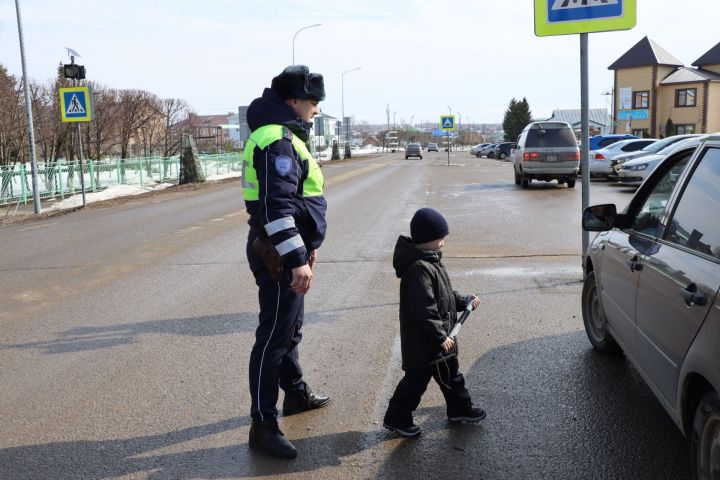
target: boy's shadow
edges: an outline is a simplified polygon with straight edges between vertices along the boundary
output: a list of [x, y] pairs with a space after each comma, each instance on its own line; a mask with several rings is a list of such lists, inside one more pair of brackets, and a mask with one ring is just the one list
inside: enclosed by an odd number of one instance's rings
[[[143, 474], [153, 480], [202, 478], [207, 479], [264, 476], [315, 471], [322, 468], [342, 465], [344, 458], [360, 453], [395, 437], [385, 430], [368, 432], [349, 431], [291, 440], [298, 450], [298, 458], [290, 461], [274, 459], [248, 448], [246, 427], [250, 424], [250, 417], [236, 417], [218, 422], [161, 434], [120, 440], [74, 441], [29, 445], [0, 449], [0, 478], [7, 480], [33, 479], [38, 480], [114, 478], [129, 475]], [[211, 448], [193, 448], [193, 441], [214, 435], [222, 435], [225, 439], [232, 430], [230, 445]], [[171, 452], [180, 449], [184, 451]]]

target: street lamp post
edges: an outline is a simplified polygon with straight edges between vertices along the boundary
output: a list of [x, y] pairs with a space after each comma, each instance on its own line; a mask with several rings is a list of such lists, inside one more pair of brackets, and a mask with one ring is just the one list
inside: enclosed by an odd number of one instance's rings
[[34, 129], [28, 78], [25, 58], [23, 33], [19, 0], [15, 0], [21, 58], [21, 62], [23, 75], [23, 83], [25, 104], [27, 120], [29, 141], [29, 148], [31, 164], [31, 175], [33, 194], [34, 213], [38, 215], [41, 211], [38, 184]]
[[300, 32], [307, 29], [319, 26], [323, 24], [317, 24], [311, 25], [298, 29], [300, 30], [296, 31], [293, 37], [292, 50], [292, 63], [294, 66], [295, 62], [295, 49], [294, 47], [295, 43], [295, 39]]
[[[450, 134], [448, 130], [446, 140], [447, 144], [448, 160], [448, 166], [450, 166], [450, 151], [451, 147], [450, 140]], [[450, 110], [450, 114], [452, 117], [452, 108], [449, 106], [446, 107]]]
[[462, 127], [461, 123], [462, 119], [462, 115], [460, 111], [457, 112], [458, 116], [458, 139], [460, 143], [460, 146], [461, 150], [463, 146], [462, 133]]
[[344, 109], [344, 78], [345, 74], [361, 69], [361, 67], [356, 67], [351, 69], [343, 71], [341, 75], [341, 91], [342, 113], [342, 120], [346, 125], [345, 145], [344, 154], [344, 158], [351, 158], [351, 152], [350, 147], [348, 143], [349, 139], [349, 122], [346, 122], [345, 118]]

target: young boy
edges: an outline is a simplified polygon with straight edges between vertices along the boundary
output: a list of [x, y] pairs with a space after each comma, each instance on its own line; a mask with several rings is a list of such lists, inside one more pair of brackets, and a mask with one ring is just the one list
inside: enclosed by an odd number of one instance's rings
[[[431, 377], [437, 382], [446, 401], [448, 419], [452, 422], [480, 422], [486, 415], [482, 409], [473, 407], [469, 392], [465, 388], [463, 375], [459, 371], [457, 355], [433, 365], [434, 360], [453, 349], [455, 341], [447, 335], [457, 321], [457, 312], [465, 308], [468, 297], [459, 294], [453, 290], [445, 268], [441, 261], [441, 249], [449, 232], [447, 221], [439, 212], [430, 208], [422, 208], [415, 213], [410, 224], [411, 238], [400, 236], [395, 247], [393, 262], [396, 274], [400, 279], [400, 323], [402, 366], [405, 374], [390, 400], [383, 424], [387, 428], [405, 437], [414, 437], [420, 434], [420, 428], [413, 423], [412, 413], [418, 406]], [[470, 295], [473, 310], [479, 306], [480, 300], [476, 295]]]

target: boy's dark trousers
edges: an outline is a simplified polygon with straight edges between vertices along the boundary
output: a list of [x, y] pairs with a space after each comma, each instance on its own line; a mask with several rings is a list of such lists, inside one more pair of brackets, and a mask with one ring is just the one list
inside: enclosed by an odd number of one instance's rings
[[445, 362], [441, 361], [437, 364], [418, 369], [407, 369], [403, 378], [399, 383], [389, 403], [385, 417], [386, 421], [401, 425], [408, 425], [412, 423], [412, 412], [417, 408], [431, 378], [437, 382], [445, 399], [447, 407], [447, 413], [449, 417], [465, 413], [472, 405], [471, 397], [465, 386], [464, 377], [459, 371], [459, 363], [457, 357], [452, 357]]

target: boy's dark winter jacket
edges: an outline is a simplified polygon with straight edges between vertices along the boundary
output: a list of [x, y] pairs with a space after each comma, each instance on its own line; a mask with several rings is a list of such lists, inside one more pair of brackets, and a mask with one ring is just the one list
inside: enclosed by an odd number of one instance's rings
[[440, 356], [442, 351], [441, 345], [457, 320], [457, 312], [465, 307], [466, 297], [453, 291], [448, 275], [441, 261], [442, 254], [438, 251], [425, 251], [418, 249], [409, 237], [400, 236], [394, 249], [393, 264], [397, 277], [401, 278], [400, 289], [400, 323], [402, 366], [403, 370], [425, 368], [434, 359]]

